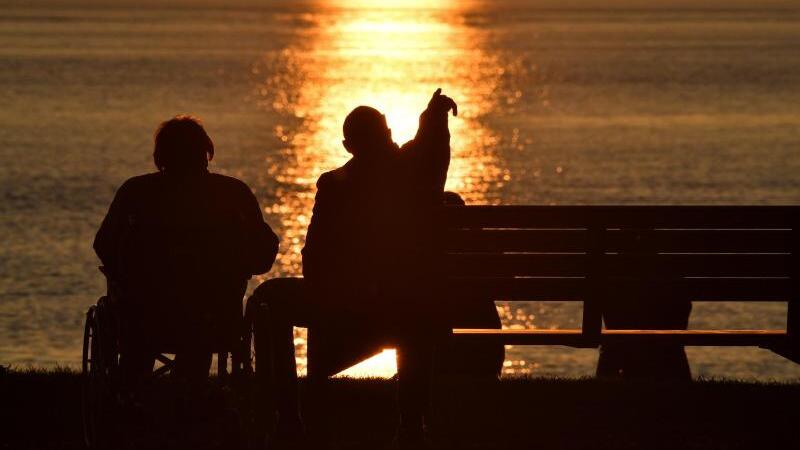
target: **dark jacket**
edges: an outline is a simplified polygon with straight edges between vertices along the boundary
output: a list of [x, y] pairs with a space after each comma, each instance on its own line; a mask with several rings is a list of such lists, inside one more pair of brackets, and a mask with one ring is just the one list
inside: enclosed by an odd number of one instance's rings
[[202, 172], [189, 175], [150, 174], [131, 178], [120, 187], [95, 238], [94, 247], [104, 266], [106, 273], [124, 293], [127, 306], [150, 316], [177, 317], [187, 325], [205, 326], [200, 323], [213, 322], [222, 310], [229, 312], [232, 318], [241, 313], [241, 303], [247, 279], [252, 275], [267, 272], [276, 258], [278, 238], [264, 221], [257, 201], [247, 185], [237, 179], [217, 174]]
[[403, 286], [414, 285], [416, 280], [427, 278], [432, 270], [434, 224], [433, 219], [435, 210], [441, 203], [450, 157], [449, 136], [446, 114], [427, 110], [420, 116], [420, 125], [415, 138], [399, 148], [370, 157], [355, 157], [338, 169], [323, 174], [318, 181], [314, 209], [303, 252], [303, 274], [316, 291], [348, 292], [336, 297], [340, 302], [357, 297], [356, 301], [381, 301], [389, 291], [395, 292]]

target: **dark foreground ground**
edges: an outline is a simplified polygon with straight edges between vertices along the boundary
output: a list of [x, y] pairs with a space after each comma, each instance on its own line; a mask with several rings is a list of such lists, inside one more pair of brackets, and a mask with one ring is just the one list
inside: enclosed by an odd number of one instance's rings
[[[438, 447], [465, 449], [734, 449], [800, 449], [800, 384], [762, 384], [728, 381], [700, 381], [689, 384], [627, 383], [580, 379], [508, 379], [490, 385], [460, 380], [443, 380], [437, 389], [434, 435]], [[80, 406], [81, 379], [78, 374], [68, 371], [12, 371], [0, 369], [0, 449], [83, 449]], [[152, 420], [169, 434], [156, 439], [140, 436], [138, 448], [232, 448], [228, 445], [211, 445], [223, 436], [233, 407], [241, 409], [242, 402], [230, 391], [207, 387], [186, 399], [186, 393], [165, 382], [153, 390], [147, 407]], [[334, 380], [328, 414], [333, 439], [340, 448], [364, 449], [383, 448], [392, 437], [396, 415], [395, 389], [392, 380]], [[244, 397], [252, 397], [253, 386], [243, 386]], [[173, 426], [177, 416], [182, 417], [183, 426]], [[147, 442], [169, 442], [160, 447]]]

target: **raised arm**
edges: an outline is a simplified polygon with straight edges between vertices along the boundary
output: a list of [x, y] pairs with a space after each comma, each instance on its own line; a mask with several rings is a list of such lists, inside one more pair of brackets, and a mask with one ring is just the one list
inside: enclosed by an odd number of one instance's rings
[[442, 94], [441, 89], [437, 89], [429, 102], [427, 109], [420, 115], [418, 131], [414, 139], [403, 146], [402, 150], [412, 172], [416, 186], [433, 194], [439, 194], [443, 192], [449, 166], [450, 154], [448, 120], [448, 113], [452, 110], [453, 115], [457, 116], [457, 105], [451, 98]]

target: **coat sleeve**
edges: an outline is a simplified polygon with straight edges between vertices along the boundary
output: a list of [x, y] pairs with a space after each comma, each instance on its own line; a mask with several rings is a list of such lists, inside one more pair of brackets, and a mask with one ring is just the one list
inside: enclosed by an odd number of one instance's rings
[[450, 160], [450, 135], [448, 127], [448, 117], [446, 111], [436, 111], [427, 108], [420, 116], [418, 130], [414, 139], [405, 144], [402, 148], [402, 156], [409, 170], [413, 185], [425, 193], [432, 195], [439, 200], [444, 189]]
[[331, 263], [337, 259], [339, 250], [337, 243], [341, 237], [336, 214], [337, 214], [333, 189], [329, 174], [323, 174], [317, 182], [317, 191], [311, 220], [307, 231], [306, 240], [302, 253], [303, 276], [310, 280], [318, 280], [325, 274], [331, 271]]
[[130, 186], [128, 181], [118, 189], [106, 215], [102, 222], [100, 227], [96, 234], [93, 245], [95, 251], [104, 267], [104, 273], [111, 277], [115, 276], [119, 267], [120, 249], [126, 230], [129, 212], [129, 206], [128, 201]]
[[244, 224], [245, 236], [245, 254], [248, 260], [246, 268], [250, 275], [263, 274], [270, 270], [277, 256], [279, 244], [278, 237], [264, 220], [260, 207], [256, 198], [249, 188], [245, 187], [243, 212], [242, 217]]

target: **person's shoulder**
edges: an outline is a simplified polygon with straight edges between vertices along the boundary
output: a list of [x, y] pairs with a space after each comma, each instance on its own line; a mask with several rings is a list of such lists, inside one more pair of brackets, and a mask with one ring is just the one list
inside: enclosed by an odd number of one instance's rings
[[154, 173], [151, 173], [135, 176], [128, 179], [120, 186], [118, 193], [124, 193], [126, 194], [139, 192], [150, 189], [157, 184], [163, 179], [163, 175], [159, 171]]
[[139, 186], [156, 182], [163, 177], [163, 174], [159, 172], [150, 173], [134, 176], [126, 180], [123, 184], [123, 186]]
[[220, 188], [241, 194], [252, 196], [252, 191], [248, 185], [243, 181], [237, 178], [230, 176], [217, 173], [209, 173], [209, 178], [214, 185]]
[[229, 186], [239, 188], [248, 188], [247, 184], [243, 181], [237, 178], [231, 176], [213, 172], [209, 172], [209, 176], [212, 181], [217, 184]]
[[411, 139], [403, 144], [403, 145], [399, 147], [399, 155], [403, 155], [410, 150], [417, 146], [417, 142], [416, 139]]
[[345, 184], [349, 178], [347, 168], [347, 166], [343, 166], [336, 169], [323, 173], [319, 178], [316, 185], [318, 190], [321, 189], [330, 189]]

